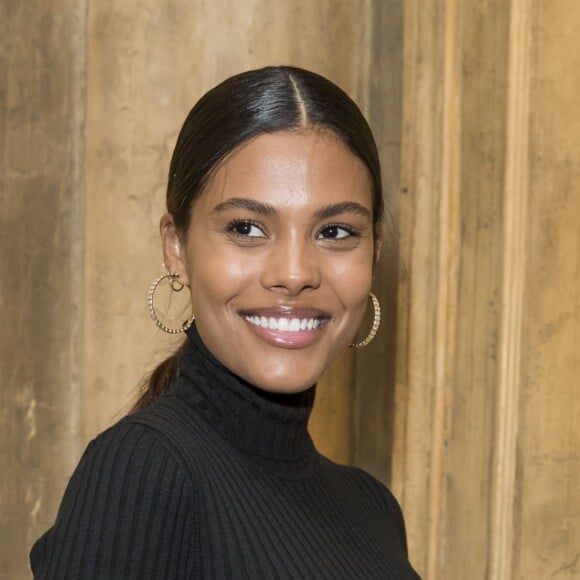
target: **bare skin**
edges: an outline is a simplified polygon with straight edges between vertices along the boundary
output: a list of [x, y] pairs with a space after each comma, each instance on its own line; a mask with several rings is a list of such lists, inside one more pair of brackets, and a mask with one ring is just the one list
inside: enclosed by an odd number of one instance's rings
[[334, 135], [320, 130], [298, 133], [278, 133], [262, 135], [240, 147], [221, 164], [192, 208], [191, 225], [186, 235], [177, 231], [171, 215], [165, 213], [160, 224], [166, 265], [190, 289], [192, 306], [201, 338], [214, 356], [234, 373], [258, 387], [273, 392], [298, 392], [313, 385], [352, 340], [359, 327], [367, 305], [374, 263], [378, 258], [381, 242], [373, 233], [371, 184], [366, 166]]

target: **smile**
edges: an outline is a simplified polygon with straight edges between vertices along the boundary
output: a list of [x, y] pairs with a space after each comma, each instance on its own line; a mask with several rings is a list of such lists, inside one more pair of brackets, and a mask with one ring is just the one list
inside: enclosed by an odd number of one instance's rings
[[250, 323], [261, 328], [285, 332], [290, 332], [311, 331], [316, 329], [320, 326], [322, 321], [318, 318], [301, 318], [273, 317], [245, 315], [244, 318]]
[[317, 308], [279, 305], [275, 306], [238, 312], [253, 334], [262, 340], [274, 346], [289, 349], [299, 349], [309, 347], [317, 343], [320, 339], [332, 318], [330, 314]]

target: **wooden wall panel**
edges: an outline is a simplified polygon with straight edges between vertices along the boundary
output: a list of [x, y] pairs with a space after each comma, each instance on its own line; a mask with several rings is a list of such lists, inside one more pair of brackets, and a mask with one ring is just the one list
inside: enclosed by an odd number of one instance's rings
[[580, 476], [578, 422], [580, 417], [578, 332], [580, 213], [578, 117], [580, 12], [576, 4], [513, 0], [509, 2], [461, 2], [405, 3], [403, 142], [397, 372], [393, 456], [393, 486], [402, 498], [408, 521], [411, 551], [424, 579], [512, 579], [576, 578], [580, 572], [578, 544]]
[[[386, 206], [384, 229], [385, 239], [380, 262], [374, 277], [373, 288], [381, 303], [382, 321], [378, 335], [371, 344], [355, 353], [353, 384], [351, 402], [351, 462], [369, 471], [386, 483], [390, 481], [393, 425], [395, 408], [394, 403], [394, 385], [396, 352], [397, 280], [398, 272], [397, 267], [400, 184], [401, 129], [403, 3], [399, 0], [385, 2], [374, 2], [372, 9], [372, 26], [370, 30], [370, 45], [361, 55], [369, 61], [365, 66], [367, 73], [359, 77], [361, 102], [374, 132], [382, 162], [384, 195]], [[367, 319], [363, 325], [361, 336], [369, 329], [373, 319]]]
[[527, 234], [525, 238], [526, 263], [523, 309], [522, 348], [516, 492], [514, 515], [514, 560], [513, 577], [517, 579], [539, 578], [576, 579], [580, 577], [580, 118], [578, 112], [580, 104], [580, 5], [572, 0], [557, 3], [535, 0], [531, 5], [529, 20], [531, 35], [530, 69], [529, 174]]
[[447, 435], [449, 398], [453, 376], [455, 312], [456, 304], [459, 218], [458, 189], [460, 115], [459, 108], [461, 64], [457, 56], [461, 49], [455, 22], [460, 16], [455, 2], [434, 2], [427, 5], [417, 2], [405, 3], [403, 68], [403, 104], [399, 283], [397, 321], [397, 357], [392, 470], [392, 487], [402, 503], [407, 520], [410, 549], [417, 570], [429, 577], [427, 571], [437, 568], [440, 554], [438, 541], [441, 536], [444, 476], [443, 465]]
[[25, 578], [29, 544], [52, 520], [64, 486], [85, 442], [126, 410], [139, 377], [175, 346], [148, 321], [144, 298], [148, 283], [162, 271], [156, 222], [162, 213], [167, 166], [181, 121], [200, 94], [231, 73], [271, 63], [291, 63], [321, 71], [353, 93], [370, 117], [382, 154], [392, 215], [385, 228], [392, 243], [374, 281], [384, 312], [382, 331], [368, 350], [347, 354], [321, 383], [311, 429], [321, 449], [340, 461], [356, 462], [390, 483], [405, 510], [412, 561], [426, 580], [576, 578], [580, 573], [579, 537], [580, 513], [579, 363], [580, 165], [578, 109], [580, 13], [575, 0], [406, 1], [283, 1], [243, 0], [142, 2], [138, 8], [121, 0], [87, 3], [69, 0], [22, 4], [0, 0], [2, 31], [0, 110], [0, 307], [12, 318], [0, 329], [1, 391], [0, 578]]
[[32, 1], [27, 3], [0, 1], [1, 42], [0, 61], [0, 306], [2, 317], [0, 334], [0, 578], [12, 580], [28, 579], [28, 549], [33, 541], [52, 522], [63, 488], [80, 452], [79, 423], [80, 412], [82, 299], [83, 177], [84, 61], [84, 2], [75, 0]]
[[[454, 333], [448, 380], [449, 391], [444, 444], [443, 484], [440, 538], [431, 537], [431, 553], [439, 546], [438, 567], [443, 577], [489, 578], [489, 564], [493, 534], [490, 515], [493, 510], [493, 485], [490, 468], [493, 464], [498, 400], [497, 378], [503, 313], [501, 301], [504, 279], [502, 266], [508, 241], [504, 235], [504, 222], [513, 218], [504, 211], [505, 197], [504, 183], [506, 164], [506, 131], [509, 39], [509, 3], [499, 1], [460, 3], [462, 11], [454, 26], [459, 37], [458, 58], [461, 69], [457, 112], [460, 128], [457, 138], [461, 154], [455, 159], [458, 181], [456, 238], [453, 253], [456, 260], [454, 298], [448, 305], [453, 312]], [[464, 545], [468, 529], [469, 549]]]

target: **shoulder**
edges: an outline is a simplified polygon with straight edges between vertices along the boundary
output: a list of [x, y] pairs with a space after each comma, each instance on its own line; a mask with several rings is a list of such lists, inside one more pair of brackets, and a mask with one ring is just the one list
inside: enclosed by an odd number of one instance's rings
[[136, 493], [155, 488], [174, 496], [170, 491], [179, 489], [192, 501], [195, 497], [196, 479], [190, 462], [186, 461], [180, 445], [180, 437], [170, 428], [171, 420], [163, 414], [151, 408], [144, 411], [126, 416], [90, 441], [80, 459], [69, 481], [59, 512], [60, 516], [75, 509], [79, 502], [103, 501], [102, 498], [126, 498]]
[[365, 493], [372, 497], [381, 504], [398, 504], [392, 493], [383, 483], [366, 471], [358, 467], [339, 464], [334, 462], [326, 457], [321, 456], [321, 462], [323, 470], [335, 477], [347, 482], [350, 487]]
[[88, 445], [81, 459], [80, 464], [89, 461], [101, 461], [107, 458], [113, 464], [123, 460], [135, 461], [149, 457], [168, 455], [171, 444], [168, 437], [164, 434], [162, 429], [142, 421], [136, 416], [127, 416], [95, 437]]
[[379, 503], [383, 504], [386, 509], [400, 516], [401, 514], [401, 510], [398, 502], [389, 488], [382, 482], [361, 468], [351, 467], [352, 475], [355, 478], [359, 481], [361, 486], [363, 486], [367, 489], [368, 493], [373, 495]]
[[402, 510], [396, 498], [387, 486], [362, 468], [337, 464], [322, 456], [323, 468], [336, 480], [340, 481], [344, 493], [361, 505], [363, 504], [373, 513], [380, 514], [384, 522], [389, 522], [390, 526], [395, 528], [400, 539], [406, 551], [406, 530]]
[[95, 464], [102, 468], [118, 472], [129, 466], [134, 470], [140, 467], [148, 471], [164, 466], [171, 466], [191, 479], [193, 475], [189, 461], [184, 450], [194, 444], [196, 438], [192, 435], [192, 425], [182, 417], [177, 404], [161, 402], [144, 410], [128, 415], [96, 436], [88, 445], [80, 461], [77, 471], [82, 470], [86, 464]]
[[72, 504], [77, 504], [79, 500], [100, 502], [105, 498], [130, 498], [133, 494], [152, 493], [152, 489], [172, 495], [171, 489], [181, 489], [189, 495], [194, 486], [189, 473], [171, 442], [160, 430], [127, 417], [101, 433], [88, 444], [69, 482], [60, 512], [73, 508]]
[[215, 435], [209, 422], [200, 409], [204, 402], [199, 392], [187, 384], [185, 380], [178, 379], [169, 392], [144, 409], [127, 415], [92, 441], [87, 451], [94, 454], [95, 450], [115, 451], [121, 461], [130, 457], [142, 457], [146, 455], [157, 461], [161, 456], [167, 457], [181, 469], [194, 487], [198, 486], [200, 478], [212, 462], [212, 454], [220, 451], [220, 438]]
[[[191, 482], [164, 435], [154, 428], [131, 420], [129, 416], [100, 434], [87, 447], [68, 484], [54, 524], [33, 546], [30, 556], [31, 564], [36, 578], [141, 578], [150, 576], [140, 572], [151, 567], [162, 569], [166, 563], [161, 548], [166, 539], [175, 537], [176, 530], [181, 530], [183, 541], [189, 542], [194, 530], [193, 516], [196, 505], [196, 494]], [[183, 566], [188, 566], [189, 551], [183, 551]], [[138, 563], [133, 574], [126, 574], [133, 564]]]

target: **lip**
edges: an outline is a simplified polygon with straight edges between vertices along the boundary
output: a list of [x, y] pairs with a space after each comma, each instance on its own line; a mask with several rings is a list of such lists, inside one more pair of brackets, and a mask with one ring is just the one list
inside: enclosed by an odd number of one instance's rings
[[330, 319], [331, 315], [327, 312], [323, 310], [310, 307], [298, 307], [287, 305], [278, 305], [274, 306], [241, 310], [240, 313], [243, 316], [249, 315], [250, 316], [280, 317], [289, 318], [309, 318]]
[[[331, 317], [329, 313], [320, 309], [305, 307], [297, 307], [286, 305], [277, 305], [270, 307], [256, 308], [240, 311], [239, 314], [253, 334], [270, 344], [281, 348], [296, 349], [306, 348], [316, 342], [324, 331]], [[293, 319], [313, 319], [319, 321], [319, 326], [308, 330], [282, 331], [257, 325], [249, 321], [246, 317], [256, 317], [254, 316], [270, 318], [283, 318], [289, 321]]]

